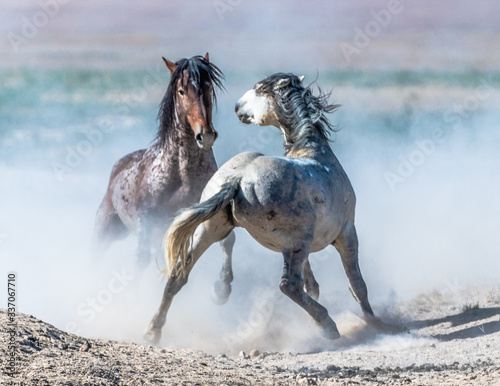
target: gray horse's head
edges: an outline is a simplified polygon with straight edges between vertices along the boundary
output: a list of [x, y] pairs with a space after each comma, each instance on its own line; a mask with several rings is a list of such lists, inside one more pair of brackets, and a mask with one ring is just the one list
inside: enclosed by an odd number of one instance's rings
[[259, 82], [242, 96], [236, 104], [235, 109], [238, 118], [244, 123], [252, 123], [262, 126], [267, 126], [271, 125], [277, 127], [281, 130], [284, 137], [287, 152], [306, 146], [314, 138], [328, 141], [330, 132], [335, 131], [333, 126], [328, 120], [325, 114], [335, 111], [340, 105], [328, 103], [330, 93], [324, 94], [319, 89], [319, 95], [313, 95], [311, 87], [302, 85], [304, 77], [283, 73], [276, 73]]
[[280, 127], [278, 119], [278, 112], [276, 108], [276, 95], [280, 95], [282, 90], [288, 87], [299, 88], [303, 89], [302, 82], [305, 76], [297, 76], [293, 74], [277, 73], [259, 82], [250, 90], [245, 93], [238, 101], [235, 106], [235, 111], [239, 119], [244, 123], [248, 124], [253, 123], [260, 126], [273, 126]]

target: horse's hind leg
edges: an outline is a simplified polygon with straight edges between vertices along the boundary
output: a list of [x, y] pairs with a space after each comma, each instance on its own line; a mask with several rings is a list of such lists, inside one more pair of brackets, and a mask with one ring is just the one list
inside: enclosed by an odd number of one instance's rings
[[280, 284], [280, 290], [298, 304], [306, 311], [307, 311], [319, 326], [323, 328], [323, 337], [330, 339], [337, 339], [340, 335], [334, 322], [330, 317], [327, 310], [304, 291], [304, 283], [303, 276], [304, 266], [307, 262], [308, 256], [308, 248], [303, 247], [288, 251], [283, 251], [284, 263], [284, 269]]
[[158, 343], [161, 337], [161, 331], [166, 321], [166, 315], [174, 297], [188, 281], [189, 274], [197, 261], [206, 250], [214, 243], [222, 240], [227, 237], [234, 227], [230, 226], [220, 226], [210, 227], [209, 225], [212, 221], [217, 222], [218, 215], [212, 219], [207, 221], [199, 226], [193, 237], [193, 242], [189, 251], [188, 266], [180, 273], [173, 272], [168, 278], [160, 306], [157, 312], [150, 323], [148, 328], [144, 334], [144, 338], [148, 341], [154, 343]]
[[223, 240], [220, 243], [223, 254], [223, 263], [222, 268], [220, 274], [220, 280], [215, 282], [213, 287], [212, 296], [212, 300], [217, 304], [222, 304], [226, 303], [228, 299], [231, 292], [231, 282], [233, 281], [232, 260], [232, 254], [233, 248], [235, 241], [235, 236], [234, 231], [230, 231], [232, 232]]
[[333, 244], [340, 254], [342, 262], [350, 283], [350, 290], [355, 299], [360, 305], [364, 315], [365, 320], [374, 327], [386, 333], [398, 333], [405, 330], [397, 326], [388, 325], [375, 316], [368, 300], [368, 291], [359, 268], [358, 259], [358, 241], [356, 231], [354, 225], [345, 229], [339, 237], [335, 240]]
[[375, 318], [374, 314], [368, 299], [368, 291], [360, 270], [358, 262], [358, 241], [355, 227], [352, 225], [351, 227], [345, 228], [339, 237], [332, 243], [339, 253], [350, 284], [350, 290], [354, 298], [360, 305], [363, 313], [366, 320], [369, 321]]
[[310, 296], [315, 300], [318, 301], [319, 297], [319, 285], [316, 280], [310, 265], [309, 260], [307, 260], [304, 266], [304, 275], [305, 289], [306, 293]]

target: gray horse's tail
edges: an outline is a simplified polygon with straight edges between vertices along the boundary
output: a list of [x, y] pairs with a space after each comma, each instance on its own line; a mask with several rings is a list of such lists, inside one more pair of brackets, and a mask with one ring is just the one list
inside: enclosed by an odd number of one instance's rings
[[163, 272], [164, 276], [170, 277], [173, 273], [180, 274], [184, 274], [190, 261], [188, 252], [194, 233], [199, 225], [208, 220], [214, 216], [229, 204], [234, 197], [239, 187], [239, 180], [233, 180], [222, 185], [220, 191], [209, 199], [205, 201], [185, 209], [176, 217], [166, 233], [163, 244], [165, 255], [166, 267]]

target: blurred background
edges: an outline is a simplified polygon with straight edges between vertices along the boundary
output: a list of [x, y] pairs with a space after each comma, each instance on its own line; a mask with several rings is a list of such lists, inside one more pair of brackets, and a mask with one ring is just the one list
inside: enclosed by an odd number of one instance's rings
[[[358, 197], [357, 224], [360, 242], [360, 262], [376, 312], [394, 317], [393, 305], [434, 289], [454, 293], [469, 286], [499, 285], [500, 251], [496, 239], [500, 224], [499, 131], [500, 33], [499, 2], [380, 0], [367, 2], [327, 1], [256, 1], [234, 0], [176, 1], [143, 0], [137, 3], [117, 1], [23, 0], [4, 2], [0, 22], [0, 274], [5, 278], [10, 270], [18, 273], [18, 309], [65, 329], [85, 336], [141, 341], [141, 333], [156, 310], [163, 288], [155, 262], [142, 276], [134, 268], [136, 238], [115, 244], [103, 261], [97, 261], [89, 252], [95, 213], [104, 194], [112, 165], [125, 154], [150, 144], [156, 133], [158, 107], [170, 78], [161, 56], [171, 60], [210, 53], [210, 59], [224, 71], [226, 92], [220, 94], [213, 122], [220, 135], [213, 149], [220, 165], [239, 152], [248, 150], [283, 155], [282, 139], [278, 129], [243, 125], [234, 114], [234, 102], [258, 81], [274, 72], [292, 72], [305, 75], [305, 82], [331, 93], [331, 100], [343, 107], [330, 117], [338, 129], [332, 147], [349, 175]], [[222, 259], [217, 245], [209, 250], [194, 270], [188, 286], [175, 298], [164, 332], [164, 345], [230, 352], [253, 349], [308, 351], [318, 331], [304, 312], [278, 291], [282, 257], [261, 247], [243, 231], [239, 229], [234, 255], [235, 278], [231, 300], [223, 307], [212, 305], [209, 296], [212, 282], [216, 280]], [[329, 248], [309, 258], [321, 287], [321, 299], [345, 335], [358, 320], [359, 308], [349, 293], [347, 281], [336, 250]], [[7, 304], [2, 291], [0, 308]]]

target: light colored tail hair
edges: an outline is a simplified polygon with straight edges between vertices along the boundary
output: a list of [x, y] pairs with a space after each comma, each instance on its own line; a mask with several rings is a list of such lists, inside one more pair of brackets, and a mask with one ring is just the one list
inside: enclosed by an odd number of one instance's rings
[[164, 276], [169, 277], [173, 274], [184, 274], [190, 262], [189, 249], [194, 233], [199, 225], [208, 220], [214, 216], [229, 204], [234, 197], [239, 187], [239, 180], [234, 180], [226, 183], [221, 186], [221, 190], [215, 195], [205, 201], [185, 209], [176, 217], [166, 233], [163, 244], [165, 255], [166, 267], [163, 271]]

